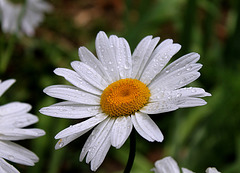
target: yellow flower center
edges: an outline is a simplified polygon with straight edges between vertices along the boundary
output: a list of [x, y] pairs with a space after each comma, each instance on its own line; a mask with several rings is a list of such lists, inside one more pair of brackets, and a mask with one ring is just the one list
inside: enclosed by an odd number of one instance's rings
[[128, 78], [126, 79], [122, 79], [115, 82], [109, 85], [103, 92], [101, 96], [101, 100], [100, 102], [103, 112], [112, 117], [127, 116], [133, 114], [147, 104], [150, 96], [150, 91], [146, 85], [140, 81], [136, 79], [132, 79]]

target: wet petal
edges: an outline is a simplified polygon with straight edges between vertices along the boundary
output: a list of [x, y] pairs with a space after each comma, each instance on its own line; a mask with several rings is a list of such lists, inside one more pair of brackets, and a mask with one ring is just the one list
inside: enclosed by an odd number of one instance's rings
[[139, 70], [142, 64], [143, 59], [145, 58], [149, 58], [150, 57], [145, 57], [145, 55], [151, 42], [152, 38], [152, 36], [148, 36], [146, 37], [140, 41], [140, 42], [137, 46], [133, 53], [132, 58], [132, 64], [133, 66], [131, 78], [137, 78], [139, 77], [138, 72], [139, 74]]
[[54, 105], [40, 109], [40, 112], [43, 114], [54, 117], [66, 118], [75, 119], [79, 119], [84, 118], [91, 117], [101, 112], [100, 107], [101, 106], [86, 105], [78, 104], [74, 104], [76, 105], [72, 105], [62, 106]]
[[136, 129], [136, 130], [142, 137], [151, 142], [155, 141], [153, 140], [155, 139], [151, 138], [151, 136], [145, 132], [139, 124], [137, 120], [135, 115], [131, 115], [131, 119], [135, 129]]
[[112, 145], [118, 149], [119, 148], [123, 145], [129, 136], [132, 130], [132, 124], [131, 119], [128, 115], [127, 117], [123, 116], [122, 117], [118, 117], [115, 122], [112, 128], [111, 135], [111, 141]]
[[159, 142], [162, 142], [163, 140], [163, 135], [159, 128], [158, 127], [150, 117], [146, 114], [139, 112], [137, 112], [135, 113], [136, 119], [139, 125], [143, 130], [146, 133], [150, 136], [151, 136], [151, 138]]
[[179, 44], [169, 44], [171, 45], [163, 46], [161, 50], [160, 48], [159, 50], [156, 54], [151, 60], [147, 66], [144, 70], [142, 75], [140, 79], [143, 83], [148, 84], [149, 84], [154, 77], [161, 71], [171, 58], [171, 57], [179, 51], [181, 47]]
[[9, 79], [7, 80], [6, 80], [2, 82], [0, 80], [0, 98], [4, 92], [14, 83], [15, 83], [16, 80], [14, 79]]
[[84, 104], [93, 105], [99, 105], [100, 103], [100, 97], [87, 93], [83, 91], [81, 91], [75, 87], [71, 86], [63, 85], [53, 85], [44, 89], [44, 91], [47, 95], [52, 96], [52, 97], [61, 99], [75, 102]]
[[[104, 114], [99, 114], [82, 122], [75, 125], [73, 125], [63, 130], [56, 135], [55, 138], [58, 139], [74, 134], [83, 132], [88, 129], [89, 130], [99, 123], [103, 121], [103, 120], [107, 118], [108, 117]], [[81, 133], [83, 134], [85, 133]]]
[[80, 60], [86, 64], [94, 69], [99, 75], [104, 76], [106, 80], [109, 84], [113, 82], [113, 80], [105, 70], [102, 64], [88, 49], [84, 47], [80, 47], [79, 50], [79, 54]]
[[0, 158], [0, 172], [3, 173], [20, 173], [17, 169], [10, 164], [5, 161], [4, 159]]
[[100, 90], [93, 86], [82, 78], [82, 77], [75, 72], [75, 71], [63, 68], [58, 68], [54, 70], [54, 73], [65, 78], [68, 81], [77, 87], [83, 90], [97, 95], [101, 95], [102, 92]]
[[85, 80], [89, 83], [96, 87], [97, 88], [101, 90], [104, 90], [108, 85], [108, 84], [102, 76], [97, 73], [94, 69], [87, 65], [79, 61], [73, 61], [71, 64], [71, 65], [76, 72]]
[[162, 159], [155, 162], [155, 169], [152, 169], [156, 172], [154, 173], [180, 173], [180, 171], [176, 161], [172, 158], [170, 157], [166, 157]]
[[1, 147], [0, 153], [0, 157], [4, 158], [13, 162], [25, 165], [33, 166], [35, 162], [36, 162], [39, 160], [37, 156], [34, 153], [19, 145], [9, 141], [0, 141], [0, 149]]
[[99, 59], [103, 65], [105, 70], [113, 80], [114, 81], [116, 81], [120, 79], [119, 77], [119, 73], [118, 71], [116, 59], [113, 48], [111, 45], [109, 40], [106, 34], [102, 31], [100, 31], [97, 36], [96, 39], [96, 43], [95, 41], [96, 47], [96, 51]]
[[132, 68], [132, 64], [131, 51], [127, 41], [123, 38], [118, 38], [117, 36], [113, 35], [114, 36], [110, 36], [109, 41], [110, 39], [110, 42], [113, 47], [116, 59], [118, 70], [119, 68], [119, 74], [121, 79], [130, 78], [131, 76]]

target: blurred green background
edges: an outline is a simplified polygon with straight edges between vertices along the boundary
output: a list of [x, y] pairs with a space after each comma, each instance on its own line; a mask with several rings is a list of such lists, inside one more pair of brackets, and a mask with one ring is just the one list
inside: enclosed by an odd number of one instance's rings
[[[33, 107], [31, 111], [39, 117], [39, 122], [34, 126], [46, 130], [46, 135], [37, 139], [20, 141], [22, 145], [32, 150], [39, 156], [40, 160], [33, 168], [12, 163], [20, 172], [29, 173], [73, 173], [79, 172], [87, 173], [91, 172], [88, 163], [77, 161], [82, 147], [90, 132], [59, 150], [54, 150], [55, 142], [54, 136], [61, 130], [80, 121], [48, 117], [37, 112], [41, 108], [59, 101], [46, 95], [41, 90], [50, 85], [68, 83], [62, 78], [54, 75], [53, 70], [58, 67], [70, 68], [70, 62], [78, 59], [78, 47], [85, 46], [95, 54], [95, 36], [101, 30], [105, 31], [108, 35], [112, 34], [124, 37], [129, 41], [132, 52], [139, 41], [147, 35], [160, 36], [162, 40], [170, 38], [182, 45], [181, 51], [171, 59], [174, 60], [189, 52], [198, 52], [201, 56], [200, 62], [204, 66], [200, 71], [202, 76], [190, 86], [200, 86], [213, 95], [205, 99], [209, 103], [203, 107], [179, 109], [173, 112], [151, 116], [161, 129], [165, 138], [162, 143], [151, 143], [137, 135], [137, 151], [132, 173], [150, 172], [155, 161], [166, 156], [171, 156], [178, 162], [179, 166], [188, 168], [196, 172], [205, 172], [206, 167], [213, 166], [223, 173], [240, 173], [240, 167], [240, 73], [240, 0], [138, 0], [134, 1], [128, 0], [83, 0], [75, 1], [53, 0], [49, 1], [54, 7], [53, 12], [47, 15], [43, 23], [37, 28], [35, 36], [31, 38], [27, 37], [16, 38], [8, 34], [4, 34], [0, 30], [1, 54], [10, 54], [11, 59], [8, 65], [0, 71], [0, 77], [3, 81], [12, 77], [18, 81], [1, 97], [0, 104], [4, 104], [15, 100], [30, 103]], [[112, 172], [117, 173], [122, 172], [126, 164], [129, 150], [129, 139], [121, 149], [111, 148], [102, 165], [97, 172], [101, 173]]]

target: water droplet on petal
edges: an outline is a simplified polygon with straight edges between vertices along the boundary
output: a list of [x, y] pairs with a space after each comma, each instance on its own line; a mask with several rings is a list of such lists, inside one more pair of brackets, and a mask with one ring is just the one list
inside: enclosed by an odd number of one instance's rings
[[178, 98], [182, 96], [181, 92], [180, 94], [179, 92], [176, 97]]

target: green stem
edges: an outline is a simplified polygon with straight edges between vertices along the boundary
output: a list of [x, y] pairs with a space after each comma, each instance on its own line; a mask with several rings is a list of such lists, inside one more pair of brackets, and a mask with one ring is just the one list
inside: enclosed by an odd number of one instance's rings
[[11, 35], [9, 39], [7, 44], [8, 44], [6, 49], [5, 51], [3, 47], [3, 53], [1, 55], [1, 61], [0, 72], [1, 74], [4, 73], [7, 67], [13, 52], [15, 45], [16, 37], [13, 33], [13, 35]]
[[124, 173], [130, 173], [130, 172], [132, 168], [135, 156], [136, 150], [136, 137], [135, 130], [133, 129], [130, 136], [130, 149], [128, 161], [126, 167], [124, 171]]

